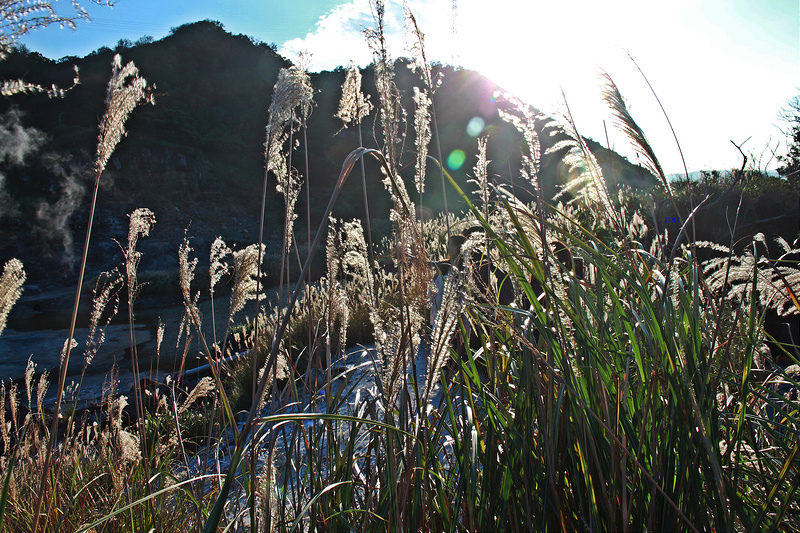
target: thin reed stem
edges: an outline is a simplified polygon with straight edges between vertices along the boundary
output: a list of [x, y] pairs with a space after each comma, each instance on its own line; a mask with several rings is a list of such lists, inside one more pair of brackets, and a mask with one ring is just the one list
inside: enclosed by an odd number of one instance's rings
[[75, 330], [88, 252], [101, 174], [96, 172], [92, 198], [79, 271], [78, 282], [74, 298], [69, 331], [65, 347], [65, 354], [61, 366], [55, 405], [56, 411], [51, 424], [50, 436], [45, 454], [45, 461], [42, 468], [42, 472], [37, 499], [34, 508], [34, 519], [31, 529], [32, 533], [37, 533], [41, 507], [44, 497], [48, 498], [48, 510], [45, 514], [49, 516], [49, 510], [52, 500], [49, 496], [50, 466], [58, 432], [60, 407], [62, 402], [66, 377]]

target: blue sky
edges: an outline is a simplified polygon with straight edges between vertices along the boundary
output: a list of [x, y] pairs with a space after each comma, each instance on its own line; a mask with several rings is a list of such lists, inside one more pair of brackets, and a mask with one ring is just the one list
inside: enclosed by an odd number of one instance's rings
[[[407, 0], [425, 36], [429, 57], [479, 70], [496, 82], [547, 113], [564, 112], [563, 90], [581, 133], [606, 144], [603, 122], [609, 116], [600, 102], [597, 73], [600, 66], [614, 78], [636, 119], [643, 128], [667, 172], [682, 172], [683, 164], [666, 120], [646, 83], [628, 56], [632, 56], [647, 76], [665, 108], [681, 146], [689, 170], [739, 168], [742, 159], [731, 140], [742, 146], [765, 166], [775, 168], [770, 153], [785, 153], [785, 142], [777, 115], [788, 99], [800, 93], [800, 4], [795, 0], [674, 0], [665, 3], [646, 0], [545, 0], [458, 0], [455, 35], [451, 31], [453, 23], [452, 0]], [[352, 60], [363, 65], [372, 59], [359, 31], [372, 22], [368, 0], [333, 1], [323, 0], [118, 0], [113, 8], [84, 3], [93, 21], [79, 23], [76, 31], [54, 28], [33, 32], [21, 42], [53, 60], [69, 55], [82, 56], [102, 46], [112, 47], [122, 38], [134, 41], [145, 35], [161, 38], [177, 25], [204, 19], [219, 20], [231, 33], [243, 33], [269, 43], [276, 42], [280, 52], [291, 59], [304, 50], [312, 54], [311, 70], [329, 69]], [[405, 55], [402, 2], [387, 0], [387, 28], [393, 57]], [[608, 126], [610, 146], [633, 159], [625, 141]], [[70, 10], [70, 3], [60, 0], [59, 10]]]

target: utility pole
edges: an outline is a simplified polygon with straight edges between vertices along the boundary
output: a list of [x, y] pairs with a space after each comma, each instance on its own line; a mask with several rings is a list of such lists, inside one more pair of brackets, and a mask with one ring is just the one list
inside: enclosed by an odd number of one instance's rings
[[454, 67], [455, 66], [460, 63], [460, 59], [459, 55], [457, 37], [457, 0], [452, 0], [451, 34], [452, 50], [451, 61]]

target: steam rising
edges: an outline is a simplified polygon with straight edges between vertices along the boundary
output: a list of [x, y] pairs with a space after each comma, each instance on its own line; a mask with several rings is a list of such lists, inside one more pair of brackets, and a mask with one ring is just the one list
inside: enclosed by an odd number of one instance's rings
[[[23, 165], [26, 156], [38, 150], [45, 138], [44, 134], [35, 128], [27, 128], [22, 125], [21, 120], [22, 113], [13, 107], [3, 115], [0, 115], [0, 162], [5, 162], [11, 165]], [[0, 216], [8, 215], [15, 216], [18, 212], [17, 203], [5, 189], [6, 177], [0, 172]]]
[[22, 165], [24, 162], [25, 157], [39, 148], [45, 139], [44, 133], [34, 128], [27, 128], [22, 125], [21, 120], [21, 113], [16, 109], [12, 108], [4, 115], [0, 116], [0, 160], [7, 161], [11, 164]]
[[53, 158], [51, 164], [54, 175], [59, 181], [59, 191], [57, 200], [53, 203], [43, 201], [38, 204], [36, 211], [36, 231], [44, 240], [46, 245], [43, 251], [48, 255], [60, 257], [66, 267], [72, 270], [75, 264], [76, 256], [73, 244], [73, 235], [69, 225], [70, 218], [77, 211], [86, 195], [86, 189], [84, 185], [85, 178], [80, 170], [59, 158]]

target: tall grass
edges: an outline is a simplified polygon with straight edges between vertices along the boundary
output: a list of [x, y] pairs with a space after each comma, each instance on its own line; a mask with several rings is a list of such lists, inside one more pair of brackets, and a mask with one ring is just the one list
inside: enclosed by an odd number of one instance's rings
[[[442, 306], [432, 323], [427, 322], [434, 276], [429, 258], [439, 256], [455, 222], [452, 214], [422, 224], [399, 175], [404, 120], [382, 33], [382, 2], [375, 2], [376, 28], [367, 35], [375, 52], [381, 149], [358, 147], [349, 154], [305, 258], [300, 257], [292, 228], [302, 178], [292, 167], [292, 136], [306, 124], [313, 92], [303, 68], [284, 69], [276, 85], [267, 131], [264, 192], [271, 174], [286, 199], [280, 284], [295, 279], [296, 286], [272, 308], [263, 305], [263, 241], [233, 252], [219, 238], [210, 249], [210, 295], [226, 271], [233, 270], [233, 287], [224, 334], [205, 339], [194, 280], [196, 264], [188, 239], [179, 247], [180, 282], [185, 308], [184, 359], [192, 336], [197, 336], [212, 375], [190, 388], [181, 371], [155, 390], [135, 390], [135, 427], [124, 424], [125, 397], [116, 392], [112, 375], [101, 420], [71, 418], [65, 433], [57, 430], [73, 333], [67, 341], [54, 412], [43, 406], [47, 376], [34, 385], [32, 364], [24, 380], [28, 411], [21, 409], [18, 384], [0, 385], [0, 440], [3, 446], [0, 518], [6, 531], [663, 531], [800, 531], [800, 507], [796, 502], [800, 437], [797, 375], [777, 367], [767, 376], [753, 364], [763, 345], [763, 310], [770, 305], [784, 314], [799, 312], [796, 268], [760, 262], [757, 248], [741, 256], [714, 243], [669, 243], [625, 193], [610, 195], [602, 171], [568, 115], [547, 127], [559, 130], [575, 180], [568, 185], [576, 200], [555, 206], [541, 195], [539, 117], [533, 109], [509, 98], [501, 116], [521, 131], [525, 142], [520, 178], [529, 182], [539, 197], [529, 205], [488, 180], [486, 150], [492, 138], [481, 138], [474, 193], [464, 193], [436, 159], [425, 156], [435, 112], [426, 113], [434, 85], [429, 76], [418, 90], [416, 181], [421, 200], [430, 159], [469, 209], [460, 219], [471, 231], [443, 287]], [[393, 234], [385, 252], [393, 259], [392, 273], [378, 267], [371, 239], [358, 222], [331, 221], [339, 192], [360, 159], [374, 157], [392, 201]], [[606, 97], [622, 128], [671, 194], [654, 154], [609, 77]], [[132, 328], [138, 257], [134, 244], [151, 218], [139, 210], [131, 220], [125, 275]], [[360, 123], [370, 111], [355, 71], [350, 71], [339, 115], [345, 124]], [[20, 265], [11, 263], [0, 280], [0, 330], [25, 278]], [[105, 126], [98, 153], [97, 180], [122, 130]], [[326, 274], [317, 285], [308, 283], [311, 260], [326, 239]], [[114, 300], [123, 280], [115, 278], [97, 290], [99, 325], [106, 303]], [[235, 328], [235, 318], [252, 299], [258, 304], [252, 327]], [[372, 331], [372, 344], [348, 346], [349, 326]], [[718, 249], [723, 257], [701, 262], [696, 246]], [[289, 256], [294, 244], [300, 272], [291, 277]], [[513, 302], [500, 297], [502, 284], [514, 285]], [[324, 353], [324, 373], [310, 362]]]

